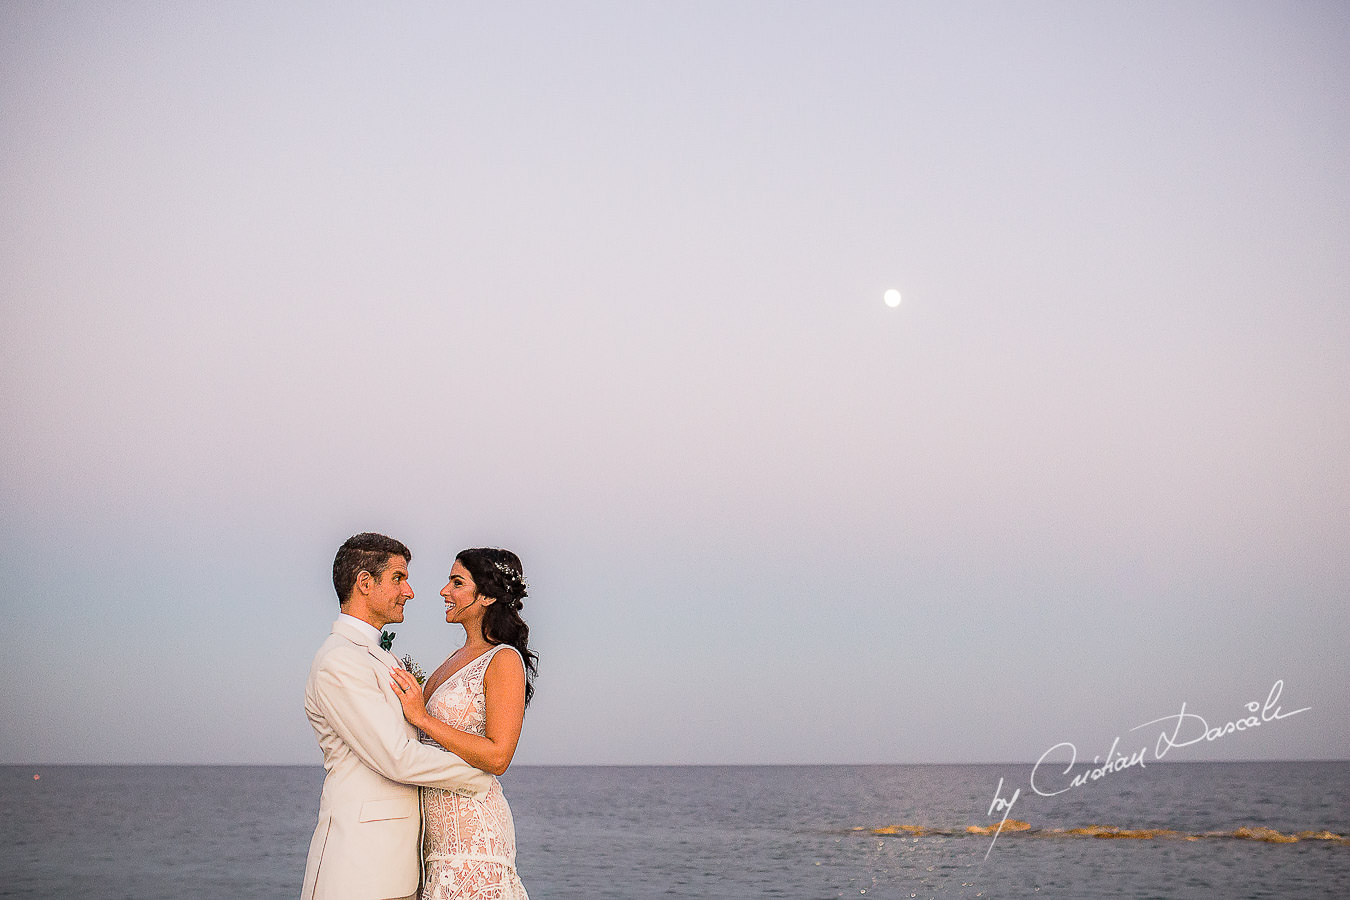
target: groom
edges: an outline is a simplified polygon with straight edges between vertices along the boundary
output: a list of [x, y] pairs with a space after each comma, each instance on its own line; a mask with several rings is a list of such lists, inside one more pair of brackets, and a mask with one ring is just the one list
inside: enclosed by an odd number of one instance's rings
[[346, 540], [337, 553], [332, 575], [342, 611], [312, 663], [305, 690], [305, 709], [323, 751], [326, 774], [320, 804], [318, 823], [310, 845], [301, 900], [384, 900], [409, 897], [417, 891], [420, 873], [420, 811], [417, 785], [435, 786], [474, 797], [489, 788], [491, 778], [449, 752], [419, 743], [390, 685], [389, 667], [399, 665], [392, 653], [380, 648], [382, 626], [403, 621], [403, 607], [414, 595], [408, 583], [407, 565], [412, 555], [403, 543], [380, 534], [362, 533]]

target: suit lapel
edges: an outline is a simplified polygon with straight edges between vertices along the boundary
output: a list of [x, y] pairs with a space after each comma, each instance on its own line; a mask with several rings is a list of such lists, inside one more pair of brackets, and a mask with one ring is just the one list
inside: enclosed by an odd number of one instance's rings
[[367, 647], [372, 656], [386, 665], [393, 667], [402, 668], [402, 664], [391, 652], [372, 647]]
[[353, 626], [343, 618], [339, 618], [332, 627], [332, 633], [341, 636], [366, 649], [374, 659], [387, 666], [402, 667], [398, 659], [391, 652], [386, 651], [371, 643], [369, 637], [359, 629]]

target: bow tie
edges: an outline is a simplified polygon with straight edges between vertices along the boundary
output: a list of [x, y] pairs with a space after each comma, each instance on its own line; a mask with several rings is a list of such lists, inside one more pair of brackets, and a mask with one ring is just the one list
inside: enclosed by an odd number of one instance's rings
[[380, 649], [387, 651], [391, 650], [393, 640], [395, 639], [396, 635], [394, 632], [382, 631], [381, 634], [379, 644]]

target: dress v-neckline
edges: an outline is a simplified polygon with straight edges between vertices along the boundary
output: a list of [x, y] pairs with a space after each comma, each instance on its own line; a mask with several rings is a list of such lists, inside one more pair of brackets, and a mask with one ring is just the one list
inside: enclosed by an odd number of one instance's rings
[[443, 680], [430, 695], [426, 696], [426, 702], [430, 702], [431, 698], [435, 696], [440, 690], [463, 672], [470, 668], [483, 658], [489, 656], [504, 645], [499, 644], [493, 646], [488, 650], [472, 659], [468, 662], [456, 669]]

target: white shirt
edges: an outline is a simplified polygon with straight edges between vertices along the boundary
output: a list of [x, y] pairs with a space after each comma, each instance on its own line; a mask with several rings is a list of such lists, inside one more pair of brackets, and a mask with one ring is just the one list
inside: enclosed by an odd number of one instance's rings
[[371, 638], [372, 646], [379, 646], [381, 638], [381, 632], [373, 626], [365, 621], [346, 613], [340, 613], [340, 618], [345, 618], [349, 624], [357, 628], [364, 634]]

